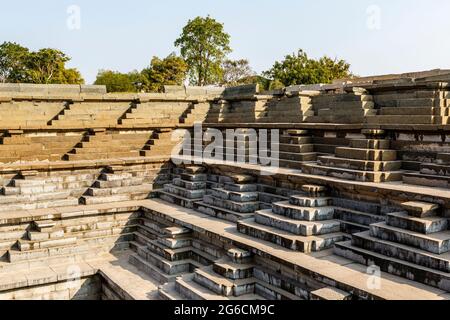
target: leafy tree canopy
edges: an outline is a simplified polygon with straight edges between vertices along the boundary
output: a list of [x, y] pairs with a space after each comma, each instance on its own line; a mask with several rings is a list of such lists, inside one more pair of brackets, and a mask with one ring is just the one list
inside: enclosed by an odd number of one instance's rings
[[128, 73], [122, 73], [114, 71], [108, 70], [100, 70], [95, 81], [94, 85], [105, 85], [108, 92], [137, 92], [139, 88], [139, 83], [144, 81], [139, 72], [135, 71]]
[[331, 83], [333, 80], [350, 76], [350, 64], [343, 60], [332, 59], [326, 56], [323, 57], [317, 60], [309, 58], [303, 50], [299, 50], [297, 54], [287, 55], [284, 60], [275, 62], [275, 63], [271, 69], [263, 73], [263, 75], [271, 79], [280, 81], [285, 86], [306, 84]]
[[186, 78], [188, 67], [185, 61], [173, 53], [164, 59], [161, 59], [157, 57], [153, 57], [150, 66], [142, 71], [142, 75], [146, 78], [146, 91], [153, 92], [162, 92], [165, 85], [182, 85]]
[[205, 18], [199, 16], [193, 20], [189, 20], [187, 24], [183, 29], [182, 33], [179, 38], [175, 41], [175, 46], [180, 48], [181, 54], [189, 67], [190, 84], [202, 86], [220, 83], [222, 76], [222, 70], [221, 65], [227, 54], [231, 52], [230, 43], [230, 35], [224, 31], [224, 26], [209, 16]]
[[0, 47], [0, 80], [4, 82], [19, 83], [17, 82], [43, 84], [53, 84], [57, 83], [66, 84], [81, 84], [85, 82], [77, 69], [67, 69], [65, 64], [71, 60], [66, 54], [59, 50], [48, 48], [38, 50], [40, 51], [33, 52], [26, 48], [11, 42], [4, 42]]

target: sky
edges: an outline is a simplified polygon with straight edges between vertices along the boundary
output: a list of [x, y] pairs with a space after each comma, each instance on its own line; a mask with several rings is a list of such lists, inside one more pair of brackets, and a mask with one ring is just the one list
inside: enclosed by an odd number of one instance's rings
[[163, 57], [175, 51], [174, 42], [189, 19], [209, 15], [224, 24], [225, 30], [231, 35], [232, 59], [246, 58], [257, 73], [268, 70], [275, 61], [302, 48], [314, 59], [324, 55], [345, 59], [351, 64], [351, 72], [361, 76], [416, 71], [450, 67], [450, 40], [448, 35], [450, 30], [450, 1], [446, 0], [291, 0], [81, 0], [13, 0], [1, 0], [0, 41], [14, 41], [33, 50], [50, 47], [62, 50], [72, 58], [69, 66], [80, 70], [87, 83], [94, 82], [98, 70], [105, 69], [127, 72], [148, 66], [153, 55]]

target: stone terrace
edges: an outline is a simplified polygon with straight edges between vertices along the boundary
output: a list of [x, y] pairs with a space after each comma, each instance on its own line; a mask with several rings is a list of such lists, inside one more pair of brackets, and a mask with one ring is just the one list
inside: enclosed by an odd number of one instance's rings
[[[428, 72], [344, 80], [330, 85], [296, 86], [265, 93], [253, 85], [232, 88], [166, 87], [163, 94], [108, 94], [102, 86], [0, 84], [0, 299], [48, 299], [125, 300], [129, 299], [262, 300], [349, 300], [402, 299], [449, 300], [450, 194], [448, 188], [450, 160], [450, 126], [448, 119], [450, 71], [437, 70]], [[209, 133], [209, 128], [225, 133], [230, 129], [241, 129], [236, 137], [226, 137], [219, 147], [204, 139]], [[268, 145], [249, 140], [253, 133], [261, 134], [261, 129], [269, 129]], [[202, 122], [202, 136], [194, 135], [193, 123]], [[199, 153], [213, 147], [212, 158], [199, 158]], [[267, 167], [269, 160], [280, 160], [277, 170]], [[232, 151], [236, 155], [225, 161], [218, 160]], [[375, 286], [370, 285], [375, 273], [380, 275]]]

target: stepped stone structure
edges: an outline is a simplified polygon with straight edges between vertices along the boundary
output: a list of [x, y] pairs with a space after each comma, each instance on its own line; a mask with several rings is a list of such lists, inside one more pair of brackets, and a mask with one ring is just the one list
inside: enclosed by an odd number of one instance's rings
[[450, 133], [449, 114], [450, 70], [433, 70], [425, 72], [339, 80], [331, 84], [293, 87], [267, 92], [254, 85], [225, 88], [167, 86], [164, 93], [110, 94], [103, 86], [0, 84], [0, 299], [173, 300], [193, 299], [198, 300], [449, 300], [450, 200]]

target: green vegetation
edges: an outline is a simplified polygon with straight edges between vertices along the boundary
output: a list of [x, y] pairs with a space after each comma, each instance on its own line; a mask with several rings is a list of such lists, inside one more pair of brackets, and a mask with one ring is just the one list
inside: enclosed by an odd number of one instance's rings
[[191, 84], [201, 86], [217, 84], [221, 81], [223, 73], [222, 65], [227, 54], [231, 52], [230, 43], [230, 35], [224, 31], [224, 26], [209, 16], [205, 18], [198, 17], [193, 20], [190, 20], [184, 28], [181, 35], [175, 42], [175, 46], [180, 48], [181, 54], [189, 67], [189, 78]]
[[[165, 85], [183, 85], [188, 77], [190, 85], [206, 86], [211, 85], [232, 86], [256, 83], [266, 90], [280, 89], [286, 86], [325, 83], [330, 83], [336, 79], [351, 77], [350, 64], [343, 60], [333, 59], [326, 56], [316, 59], [310, 58], [305, 51], [300, 49], [297, 53], [286, 55], [283, 60], [274, 62], [273, 66], [259, 76], [253, 71], [247, 59], [230, 60], [227, 56], [232, 50], [230, 46], [230, 36], [225, 30], [223, 24], [208, 16], [206, 17], [197, 17], [187, 23], [179, 37], [175, 42], [175, 46], [180, 49], [181, 57], [173, 53], [162, 59], [158, 57], [153, 57], [149, 66], [140, 71], [136, 70], [128, 73], [124, 73], [108, 70], [99, 70], [95, 84], [106, 85], [108, 92], [162, 92]], [[0, 47], [0, 82], [25, 83], [43, 83], [80, 84], [84, 82], [78, 70], [66, 68], [66, 63], [70, 61], [69, 57], [61, 51], [54, 49], [47, 48], [34, 52], [16, 43], [4, 42]]]
[[48, 84], [80, 84], [85, 83], [78, 70], [74, 69], [66, 68], [66, 63], [70, 61], [69, 57], [61, 51], [54, 49], [47, 48], [34, 52], [16, 43], [8, 42], [4, 42], [0, 47], [0, 82], [21, 83]]
[[329, 83], [336, 79], [343, 78], [351, 76], [350, 70], [350, 64], [343, 60], [332, 59], [326, 56], [323, 57], [317, 60], [309, 58], [303, 50], [299, 50], [296, 54], [288, 55], [280, 62], [276, 61], [271, 69], [262, 74], [273, 81], [278, 81], [284, 85], [284, 86], [308, 84]]

